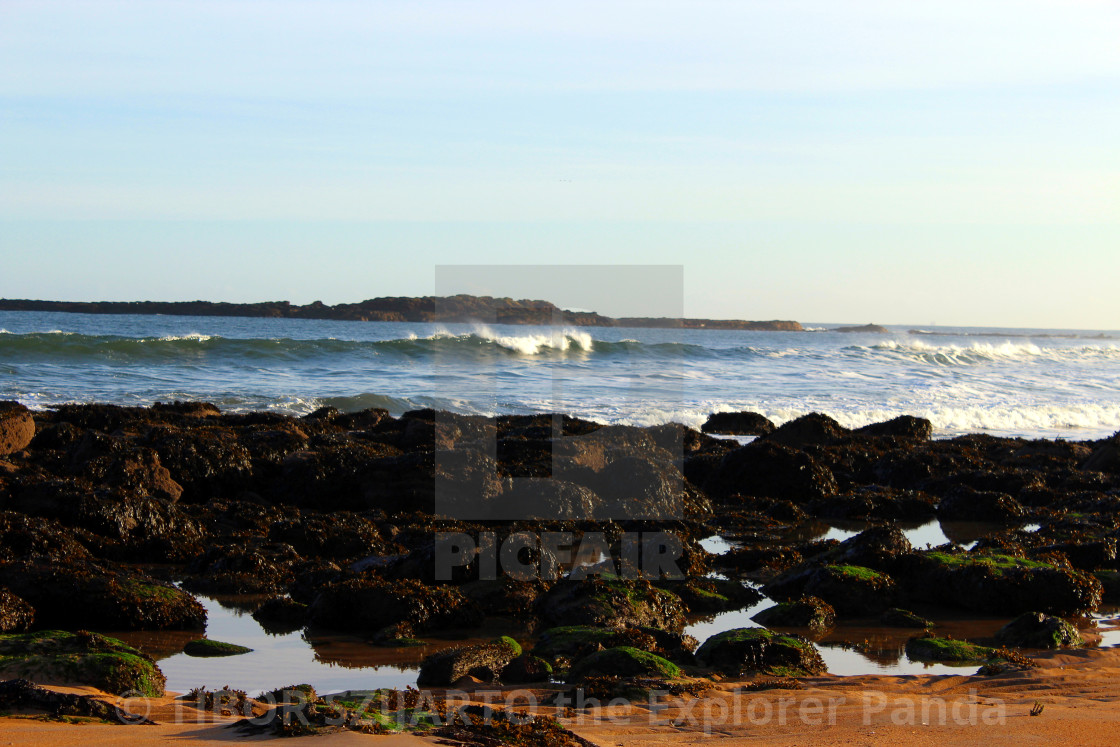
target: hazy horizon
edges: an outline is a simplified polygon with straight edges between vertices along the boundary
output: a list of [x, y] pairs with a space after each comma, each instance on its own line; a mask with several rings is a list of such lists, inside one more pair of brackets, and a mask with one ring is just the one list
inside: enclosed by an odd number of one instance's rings
[[435, 266], [449, 264], [684, 265], [684, 314], [707, 318], [913, 320], [904, 324], [1096, 330], [1120, 319], [1120, 139], [1120, 5], [1090, 0], [953, 0], [935, 3], [714, 0], [556, 4], [430, 2], [101, 2], [8, 0], [0, 8], [0, 141], [5, 163], [0, 175], [0, 297], [63, 300], [355, 301], [378, 296], [435, 294]]

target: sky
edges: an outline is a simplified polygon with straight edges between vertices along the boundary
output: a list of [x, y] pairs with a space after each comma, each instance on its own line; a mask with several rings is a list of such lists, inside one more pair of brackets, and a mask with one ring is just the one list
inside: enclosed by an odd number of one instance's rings
[[[1098, 329], [1120, 326], [1120, 2], [1080, 0], [899, 0], [383, 1], [191, 0], [187, 2], [0, 0], [0, 298], [350, 302], [381, 295], [418, 295], [475, 288], [436, 268], [457, 265], [669, 266], [681, 268], [684, 313], [696, 317]], [[601, 313], [640, 314], [641, 272]], [[512, 271], [492, 288], [498, 295], [531, 296]], [[570, 292], [548, 300], [578, 307], [578, 270]]]

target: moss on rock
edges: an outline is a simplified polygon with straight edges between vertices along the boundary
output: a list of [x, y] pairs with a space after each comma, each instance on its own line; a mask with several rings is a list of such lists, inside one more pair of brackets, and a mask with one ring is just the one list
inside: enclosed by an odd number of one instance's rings
[[244, 646], [208, 639], [200, 639], [187, 643], [184, 647], [184, 654], [195, 657], [222, 657], [239, 655], [250, 653], [253, 649]]
[[914, 637], [908, 641], [905, 648], [907, 656], [911, 659], [921, 661], [960, 663], [976, 663], [986, 661], [995, 653], [996, 649], [971, 643], [967, 641], [930, 636]]
[[148, 697], [162, 696], [166, 678], [151, 658], [119, 640], [84, 631], [73, 633], [52, 630], [26, 634], [0, 635], [0, 673], [6, 676], [21, 677], [37, 681], [84, 684], [115, 694], [132, 691]]
[[756, 672], [782, 676], [802, 676], [822, 674], [826, 671], [826, 666], [818, 651], [809, 641], [794, 635], [784, 635], [761, 628], [740, 628], [722, 632], [709, 638], [696, 652], [696, 658], [703, 665], [737, 675], [749, 672]]
[[681, 671], [679, 667], [666, 659], [646, 651], [627, 646], [620, 646], [599, 651], [577, 661], [571, 669], [570, 679], [582, 679], [589, 676], [600, 675], [628, 677], [644, 676], [671, 679], [681, 676]]

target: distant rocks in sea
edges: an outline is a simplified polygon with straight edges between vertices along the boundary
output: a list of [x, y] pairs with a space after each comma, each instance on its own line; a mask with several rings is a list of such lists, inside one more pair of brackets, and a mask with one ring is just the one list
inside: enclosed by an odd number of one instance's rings
[[880, 325], [872, 324], [866, 324], [866, 325], [831, 328], [825, 331], [845, 333], [889, 334], [890, 330]]
[[489, 297], [463, 294], [449, 297], [381, 297], [350, 304], [328, 305], [318, 301], [305, 305], [296, 305], [286, 301], [251, 303], [230, 303], [201, 301], [179, 302], [73, 302], [18, 299], [0, 299], [0, 311], [22, 311], [100, 314], [288, 318], [356, 321], [430, 323], [477, 323], [528, 325], [564, 325], [590, 327], [674, 328], [764, 331], [802, 331], [802, 327], [797, 321], [781, 320], [760, 321], [649, 317], [611, 318], [594, 312], [563, 309], [548, 301]]

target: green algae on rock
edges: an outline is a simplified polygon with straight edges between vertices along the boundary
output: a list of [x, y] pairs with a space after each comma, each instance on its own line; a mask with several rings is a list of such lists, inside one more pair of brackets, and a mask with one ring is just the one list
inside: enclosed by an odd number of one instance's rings
[[52, 630], [33, 633], [0, 635], [0, 674], [45, 682], [74, 683], [92, 686], [114, 694], [132, 692], [151, 697], [162, 696], [166, 678], [151, 658], [119, 640], [86, 631], [70, 632]]

